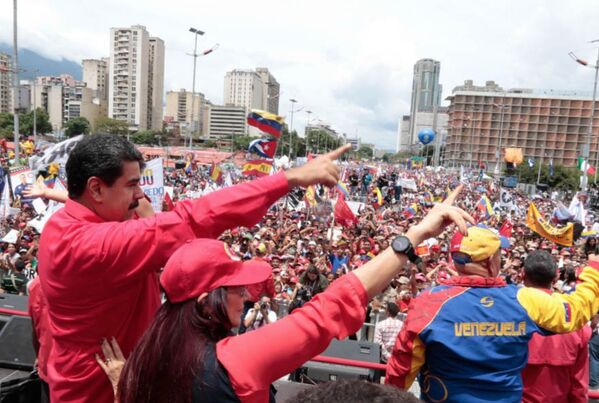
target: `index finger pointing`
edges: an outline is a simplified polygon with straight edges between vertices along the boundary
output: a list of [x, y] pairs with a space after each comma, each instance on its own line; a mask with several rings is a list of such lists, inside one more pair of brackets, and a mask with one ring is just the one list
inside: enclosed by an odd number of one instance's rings
[[331, 159], [332, 160], [336, 160], [340, 157], [345, 153], [351, 149], [352, 145], [351, 144], [347, 144], [345, 145], [340, 147], [324, 155], [326, 157]]
[[460, 193], [464, 186], [465, 185], [461, 184], [453, 190], [442, 203], [444, 204], [453, 205], [457, 197]]

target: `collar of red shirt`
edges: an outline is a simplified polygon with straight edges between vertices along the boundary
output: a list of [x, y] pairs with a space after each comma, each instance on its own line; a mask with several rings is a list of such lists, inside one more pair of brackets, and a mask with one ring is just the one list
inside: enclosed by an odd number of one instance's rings
[[83, 205], [69, 198], [65, 204], [65, 210], [69, 215], [78, 220], [92, 222], [104, 222], [105, 220], [100, 217], [91, 210]]
[[489, 278], [491, 277], [465, 276], [456, 276], [446, 280], [440, 281], [441, 285], [455, 286], [470, 287], [489, 288], [498, 287], [502, 287], [507, 285], [504, 279], [499, 277]]

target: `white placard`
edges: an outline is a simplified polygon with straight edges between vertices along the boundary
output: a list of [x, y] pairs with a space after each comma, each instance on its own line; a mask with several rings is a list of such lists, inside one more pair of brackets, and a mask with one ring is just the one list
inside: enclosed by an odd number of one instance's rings
[[2, 239], [1, 241], [3, 242], [10, 243], [16, 243], [19, 235], [19, 231], [15, 229], [11, 229]]
[[151, 203], [155, 212], [158, 212], [162, 210], [162, 204], [164, 196], [164, 185], [163, 162], [163, 158], [158, 158], [147, 161], [145, 168], [142, 171], [141, 176], [140, 185], [145, 194], [151, 199]]

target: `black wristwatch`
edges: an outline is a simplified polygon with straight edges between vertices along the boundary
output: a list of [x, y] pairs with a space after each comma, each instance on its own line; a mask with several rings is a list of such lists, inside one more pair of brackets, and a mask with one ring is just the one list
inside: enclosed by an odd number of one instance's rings
[[414, 248], [409, 238], [405, 236], [400, 235], [393, 239], [391, 243], [391, 247], [395, 253], [404, 254], [412, 263], [417, 264], [421, 261], [420, 257], [416, 253]]

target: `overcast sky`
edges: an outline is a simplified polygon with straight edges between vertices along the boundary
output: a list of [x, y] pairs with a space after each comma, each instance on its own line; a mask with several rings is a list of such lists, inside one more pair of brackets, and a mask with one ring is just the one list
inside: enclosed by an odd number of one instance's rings
[[[185, 54], [193, 49], [193, 35], [187, 31], [190, 25], [206, 32], [199, 42], [201, 51], [220, 43], [218, 51], [198, 60], [197, 90], [203, 92], [214, 103], [222, 103], [224, 74], [228, 70], [268, 67], [282, 86], [280, 113], [290, 118], [290, 97], [299, 100], [298, 107], [313, 111], [312, 119], [320, 119], [352, 137], [356, 133], [366, 142], [374, 142], [378, 147], [394, 149], [399, 117], [409, 112], [413, 66], [419, 58], [432, 58], [441, 61], [441, 81], [445, 97], [466, 79], [473, 79], [477, 85], [493, 79], [505, 88], [517, 87], [592, 90], [593, 70], [575, 64], [568, 56], [570, 50], [589, 60], [596, 59], [596, 49], [587, 41], [599, 38], [599, 3], [595, 0], [493, 0], [429, 0], [425, 1], [383, 0], [360, 1], [346, 0], [258, 1], [148, 0], [27, 0], [19, 2], [19, 45], [53, 58], [81, 59], [109, 56], [109, 28], [145, 24], [150, 34], [164, 39], [166, 48], [165, 89], [191, 88], [193, 59]], [[0, 1], [0, 41], [12, 43], [12, 1]], [[302, 131], [308, 115], [303, 111], [295, 113], [294, 128]]]

